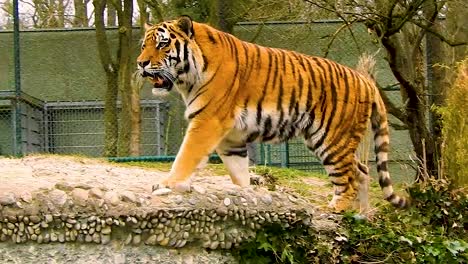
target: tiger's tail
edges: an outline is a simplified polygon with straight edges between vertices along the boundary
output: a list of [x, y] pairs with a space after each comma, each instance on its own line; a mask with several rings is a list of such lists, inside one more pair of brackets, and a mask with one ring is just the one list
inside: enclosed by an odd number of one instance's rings
[[409, 201], [407, 198], [396, 195], [393, 189], [392, 183], [388, 169], [389, 134], [389, 129], [386, 110], [384, 102], [380, 94], [379, 90], [375, 84], [374, 73], [375, 60], [373, 56], [369, 55], [362, 55], [359, 61], [357, 69], [358, 71], [374, 81], [375, 96], [374, 101], [372, 104], [371, 123], [374, 139], [377, 170], [379, 179], [379, 184], [384, 194], [384, 198], [396, 207], [401, 208], [405, 208], [409, 205]]

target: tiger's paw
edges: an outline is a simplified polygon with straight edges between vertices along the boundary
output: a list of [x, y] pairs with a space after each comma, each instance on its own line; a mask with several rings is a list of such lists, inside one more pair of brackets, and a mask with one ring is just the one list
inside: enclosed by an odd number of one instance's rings
[[191, 188], [191, 184], [190, 180], [180, 181], [174, 180], [169, 177], [158, 183], [152, 186], [152, 192], [153, 194], [158, 193], [158, 190], [165, 189], [169, 189], [178, 192], [190, 192]]
[[354, 199], [351, 198], [353, 197], [339, 196], [335, 195], [328, 205], [329, 209], [336, 213], [341, 213], [346, 211], [351, 210], [355, 207], [353, 205], [354, 203]]

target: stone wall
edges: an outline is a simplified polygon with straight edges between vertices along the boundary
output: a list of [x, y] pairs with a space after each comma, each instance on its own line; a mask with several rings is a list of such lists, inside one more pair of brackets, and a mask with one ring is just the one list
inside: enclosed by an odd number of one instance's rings
[[255, 237], [256, 231], [269, 224], [275, 223], [287, 227], [298, 222], [310, 224], [315, 221], [312, 205], [291, 193], [268, 190], [260, 185], [241, 189], [230, 182], [229, 177], [213, 176], [197, 176], [193, 178], [190, 192], [176, 193], [166, 189], [151, 196], [151, 186], [165, 176], [164, 172], [119, 166], [101, 161], [79, 158], [67, 158], [56, 156], [33, 156], [20, 159], [0, 159], [0, 178], [2, 182], [0, 189], [0, 264], [10, 261], [24, 263], [53, 259], [57, 263], [73, 262], [90, 263], [143, 263], [149, 261], [156, 263], [230, 263], [235, 260], [229, 254], [229, 249], [239, 246], [242, 242]]

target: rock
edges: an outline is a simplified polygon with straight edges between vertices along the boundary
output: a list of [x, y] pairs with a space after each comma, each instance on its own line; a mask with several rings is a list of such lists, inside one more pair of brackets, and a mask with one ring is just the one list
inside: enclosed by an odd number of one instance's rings
[[154, 245], [156, 244], [156, 240], [157, 236], [156, 235], [152, 235], [146, 240], [145, 244], [150, 245]]
[[185, 181], [187, 182], [182, 182], [175, 184], [174, 189], [177, 192], [190, 192], [191, 188], [191, 186], [190, 181]]
[[218, 247], [219, 243], [218, 241], [214, 241], [210, 244], [209, 248], [213, 250], [214, 250]]
[[103, 199], [104, 194], [102, 190], [96, 187], [89, 189], [89, 195], [92, 197], [101, 199], [102, 197]]
[[11, 205], [16, 203], [16, 198], [14, 194], [10, 192], [5, 193], [1, 194], [0, 195], [0, 205]]
[[35, 224], [39, 223], [41, 220], [42, 219], [38, 216], [36, 215], [32, 215], [30, 216], [29, 217], [30, 221]]
[[141, 240], [141, 235], [137, 235], [139, 234], [135, 235], [134, 234], [132, 241], [133, 245], [137, 245], [140, 244]]
[[87, 190], [79, 188], [75, 188], [72, 192], [71, 195], [75, 202], [77, 204], [81, 206], [86, 206], [89, 196], [89, 194]]
[[172, 192], [172, 190], [168, 188], [159, 188], [161, 189], [157, 189], [152, 192], [152, 196], [153, 195], [159, 196], [166, 195]]
[[112, 236], [108, 235], [103, 234], [102, 236], [101, 234], [101, 244], [104, 244], [105, 245], [109, 243], [111, 239], [111, 237]]
[[137, 198], [136, 196], [133, 192], [129, 191], [125, 191], [121, 193], [121, 197], [124, 202], [128, 202], [135, 203], [137, 202]]
[[55, 205], [59, 206], [63, 206], [66, 202], [68, 197], [66, 193], [64, 191], [56, 189], [53, 189], [49, 194], [49, 198], [51, 202]]
[[111, 231], [111, 227], [108, 226], [104, 227], [101, 231], [101, 233], [106, 235], [110, 234], [112, 230]]
[[190, 198], [188, 201], [191, 205], [195, 205], [197, 202], [198, 201], [194, 198]]
[[288, 198], [291, 202], [296, 203], [297, 203], [298, 200], [299, 199], [291, 195], [288, 195]]
[[117, 205], [120, 201], [119, 195], [115, 192], [113, 191], [109, 191], [105, 193], [104, 197], [104, 201], [109, 204], [113, 205]]
[[169, 238], [164, 238], [159, 244], [162, 246], [167, 246], [169, 243]]
[[45, 222], [47, 223], [51, 223], [53, 220], [53, 216], [51, 214], [47, 214], [43, 217], [45, 217]]
[[262, 202], [268, 205], [272, 203], [272, 196], [269, 194], [267, 194], [265, 195], [260, 198]]
[[32, 195], [31, 193], [27, 191], [23, 191], [20, 195], [20, 199], [25, 202], [27, 203], [31, 203], [32, 201]]
[[164, 233], [159, 234], [156, 238], [156, 241], [158, 242], [162, 242], [160, 241], [164, 240]]
[[179, 195], [175, 196], [173, 200], [175, 202], [173, 203], [180, 204], [183, 202], [183, 197], [182, 195]]
[[196, 185], [192, 186], [194, 192], [196, 192], [200, 194], [204, 194], [206, 193], [206, 189], [200, 186]]
[[67, 182], [61, 181], [63, 182], [60, 182], [56, 183], [54, 187], [59, 190], [65, 191], [69, 191], [73, 190], [74, 187], [69, 183]]
[[229, 206], [231, 204], [231, 200], [229, 198], [225, 198], [223, 202], [225, 206]]
[[82, 182], [78, 183], [73, 187], [78, 188], [88, 190], [92, 188], [92, 186], [90, 184], [86, 183], [80, 183]]

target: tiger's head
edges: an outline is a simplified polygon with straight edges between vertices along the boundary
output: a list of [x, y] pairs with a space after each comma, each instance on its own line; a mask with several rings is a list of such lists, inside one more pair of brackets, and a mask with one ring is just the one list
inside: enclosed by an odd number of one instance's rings
[[137, 59], [137, 66], [140, 73], [143, 77], [148, 77], [154, 88], [170, 91], [176, 83], [179, 89], [194, 82], [197, 76], [196, 69], [198, 54], [201, 54], [194, 39], [193, 21], [187, 16], [182, 16], [179, 19], [160, 23], [155, 25], [145, 25], [146, 31], [141, 48], [141, 52]]

